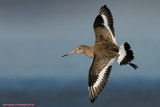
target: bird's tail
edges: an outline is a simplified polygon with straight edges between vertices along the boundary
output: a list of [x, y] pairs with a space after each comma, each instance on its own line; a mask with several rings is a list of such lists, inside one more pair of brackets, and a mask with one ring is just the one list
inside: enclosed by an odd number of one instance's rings
[[120, 65], [124, 65], [128, 64], [134, 68], [135, 69], [139, 68], [137, 67], [138, 66], [132, 63], [129, 63], [134, 59], [133, 52], [130, 48], [130, 46], [126, 41], [124, 44], [120, 46], [119, 53], [118, 51], [119, 57], [118, 56], [117, 60]]

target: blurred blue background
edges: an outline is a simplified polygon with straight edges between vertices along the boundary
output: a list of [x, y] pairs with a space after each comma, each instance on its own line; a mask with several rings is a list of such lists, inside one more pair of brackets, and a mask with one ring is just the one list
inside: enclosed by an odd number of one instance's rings
[[[70, 106], [79, 107], [95, 107], [99, 106], [104, 107], [115, 107], [119, 106], [126, 107], [126, 106], [133, 107], [159, 107], [160, 105], [159, 98], [160, 100], [160, 70], [159, 72], [160, 64], [159, 62], [160, 58], [160, 41], [160, 20], [160, 16], [159, 12], [160, 8], [160, 1], [154, 0], [111, 0], [87, 0], [83, 1], [77, 0], [6, 0], [0, 0], [0, 104], [16, 103], [21, 104], [32, 103], [39, 107], [72, 107]], [[61, 56], [75, 49], [78, 45], [83, 44], [91, 46], [94, 44], [94, 39], [93, 23], [98, 12], [101, 6], [106, 4], [110, 9], [114, 19], [114, 25], [117, 41], [119, 45], [123, 44], [125, 41], [129, 42], [134, 52], [135, 58], [133, 62], [139, 66], [139, 69], [135, 71], [131, 66], [119, 66], [115, 60], [107, 86], [101, 96], [97, 99], [95, 103], [91, 104], [88, 97], [88, 73], [92, 60], [92, 59], [80, 54], [76, 54], [63, 58]]]

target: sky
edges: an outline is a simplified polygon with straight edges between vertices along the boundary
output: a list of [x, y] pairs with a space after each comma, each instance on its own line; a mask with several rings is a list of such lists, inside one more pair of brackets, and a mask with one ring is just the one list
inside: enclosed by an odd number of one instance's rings
[[160, 8], [160, 1], [156, 0], [93, 0], [86, 0], [84, 1], [76, 0], [10, 0], [0, 0], [0, 69], [0, 79], [21, 79], [44, 78], [48, 78], [66, 80], [85, 79], [86, 81], [88, 77], [88, 73], [91, 63], [92, 63], [92, 59], [80, 54], [76, 54], [63, 58], [61, 56], [67, 53], [72, 51], [79, 45], [83, 44], [91, 46], [94, 45], [95, 38], [93, 28], [93, 23], [98, 12], [101, 6], [106, 4], [110, 9], [112, 13], [114, 20], [114, 25], [117, 43], [120, 45], [127, 41], [131, 46], [134, 52], [135, 58], [133, 62], [139, 66], [139, 68], [136, 72], [131, 66], [119, 66], [116, 61], [113, 65], [111, 76], [112, 79], [131, 78], [136, 78], [155, 79], [159, 78], [160, 72], [159, 73], [160, 63], [159, 64], [160, 56], [160, 52], [159, 48], [160, 44], [160, 29], [159, 31], [160, 25], [160, 16], [159, 12]]

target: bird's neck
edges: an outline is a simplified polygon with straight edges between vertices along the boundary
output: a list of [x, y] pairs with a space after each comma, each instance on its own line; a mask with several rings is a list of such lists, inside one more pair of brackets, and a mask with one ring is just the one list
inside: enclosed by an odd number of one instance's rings
[[94, 56], [93, 52], [94, 50], [94, 48], [92, 47], [86, 46], [85, 49], [86, 50], [82, 53], [91, 58], [95, 57]]

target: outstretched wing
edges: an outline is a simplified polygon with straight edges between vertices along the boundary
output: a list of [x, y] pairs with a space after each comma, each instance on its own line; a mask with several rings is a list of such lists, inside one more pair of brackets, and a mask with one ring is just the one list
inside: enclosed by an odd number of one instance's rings
[[113, 18], [111, 13], [109, 9], [105, 4], [104, 6], [102, 6], [99, 12], [99, 14], [96, 18], [94, 24], [94, 29], [96, 38], [96, 42], [98, 42], [104, 40], [108, 40], [112, 41], [116, 44], [117, 44], [116, 42], [114, 30], [113, 23]]
[[111, 71], [112, 65], [113, 61], [114, 63], [115, 58], [106, 58], [98, 56], [95, 55], [92, 65], [89, 72], [89, 76], [88, 85], [90, 86], [88, 86], [90, 101], [93, 102], [94, 102], [97, 97], [98, 97], [105, 87], [107, 83], [108, 79], [109, 76]]

